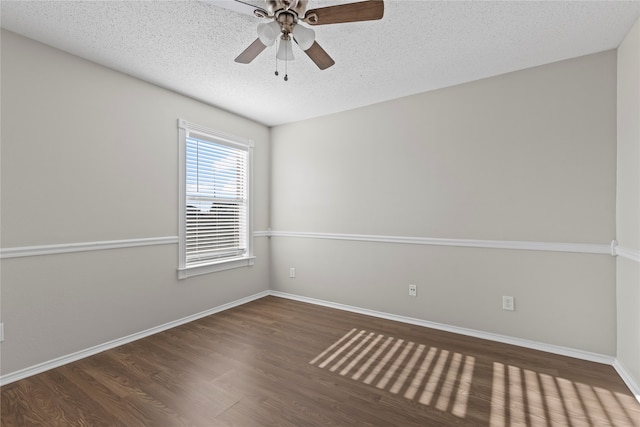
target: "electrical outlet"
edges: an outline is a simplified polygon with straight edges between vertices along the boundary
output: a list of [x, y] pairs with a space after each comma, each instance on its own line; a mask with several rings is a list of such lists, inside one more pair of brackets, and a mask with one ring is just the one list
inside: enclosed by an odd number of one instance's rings
[[296, 275], [295, 268], [291, 267], [293, 268], [290, 268], [289, 275], [290, 278], [295, 278], [295, 273]]
[[409, 284], [409, 296], [417, 296], [417, 286], [413, 284]]
[[514, 297], [510, 296], [503, 296], [503, 301], [502, 308], [505, 310], [513, 311], [514, 309]]
[[2, 323], [0, 323], [0, 342], [4, 341], [4, 324]]

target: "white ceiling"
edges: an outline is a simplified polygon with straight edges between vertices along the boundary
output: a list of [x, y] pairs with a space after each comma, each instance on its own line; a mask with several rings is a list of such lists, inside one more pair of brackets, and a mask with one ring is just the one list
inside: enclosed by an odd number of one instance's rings
[[[288, 64], [289, 82], [282, 81], [284, 63], [280, 63], [280, 77], [275, 77], [275, 48], [269, 48], [249, 65], [235, 63], [233, 59], [256, 38], [257, 18], [199, 1], [17, 1], [1, 0], [1, 25], [6, 29], [270, 126], [306, 119], [569, 58], [616, 48], [640, 14], [640, 1], [424, 1], [386, 0], [384, 19], [377, 21], [316, 26], [316, 39], [337, 64], [321, 72], [302, 51], [295, 50], [296, 60]], [[310, 0], [309, 9], [352, 1]]]

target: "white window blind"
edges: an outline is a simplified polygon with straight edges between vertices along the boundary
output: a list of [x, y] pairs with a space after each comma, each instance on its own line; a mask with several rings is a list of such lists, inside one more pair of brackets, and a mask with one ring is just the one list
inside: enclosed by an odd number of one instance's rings
[[189, 137], [186, 146], [186, 199], [187, 209], [186, 232], [186, 249], [187, 263], [226, 257], [234, 257], [244, 254], [247, 249], [245, 234], [247, 194], [246, 189], [246, 151], [240, 150], [211, 142]]
[[213, 131], [206, 131], [187, 124], [182, 130], [184, 141], [184, 181], [182, 206], [184, 210], [181, 240], [181, 269], [222, 263], [226, 261], [251, 258], [250, 201], [250, 185], [251, 144], [221, 136]]

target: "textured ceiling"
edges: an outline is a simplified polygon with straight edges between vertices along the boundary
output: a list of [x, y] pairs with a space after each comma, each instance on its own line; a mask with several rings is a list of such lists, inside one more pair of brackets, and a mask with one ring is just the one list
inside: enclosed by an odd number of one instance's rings
[[[385, 1], [385, 17], [378, 21], [316, 26], [316, 39], [337, 63], [332, 67], [321, 72], [305, 54], [295, 47], [296, 60], [288, 63], [289, 82], [283, 81], [284, 62], [279, 64], [280, 77], [275, 77], [275, 48], [269, 48], [249, 65], [237, 64], [233, 59], [256, 38], [257, 18], [216, 6], [216, 1], [15, 1], [1, 0], [1, 27], [25, 36], [270, 126], [306, 119], [569, 58], [616, 48], [640, 14], [640, 1]], [[346, 3], [351, 1], [310, 0], [310, 8]], [[251, 3], [262, 5], [260, 0]]]

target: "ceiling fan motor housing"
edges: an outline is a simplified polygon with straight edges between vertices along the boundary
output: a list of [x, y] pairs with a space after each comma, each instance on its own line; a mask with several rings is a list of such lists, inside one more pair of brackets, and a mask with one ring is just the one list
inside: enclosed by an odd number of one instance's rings
[[308, 0], [266, 0], [267, 5], [267, 9], [271, 15], [277, 14], [275, 13], [282, 10], [290, 11], [294, 13], [299, 17], [303, 17], [306, 11]]
[[293, 28], [297, 21], [296, 17], [291, 13], [284, 11], [277, 16], [277, 20], [284, 34], [287, 35], [293, 31]]

